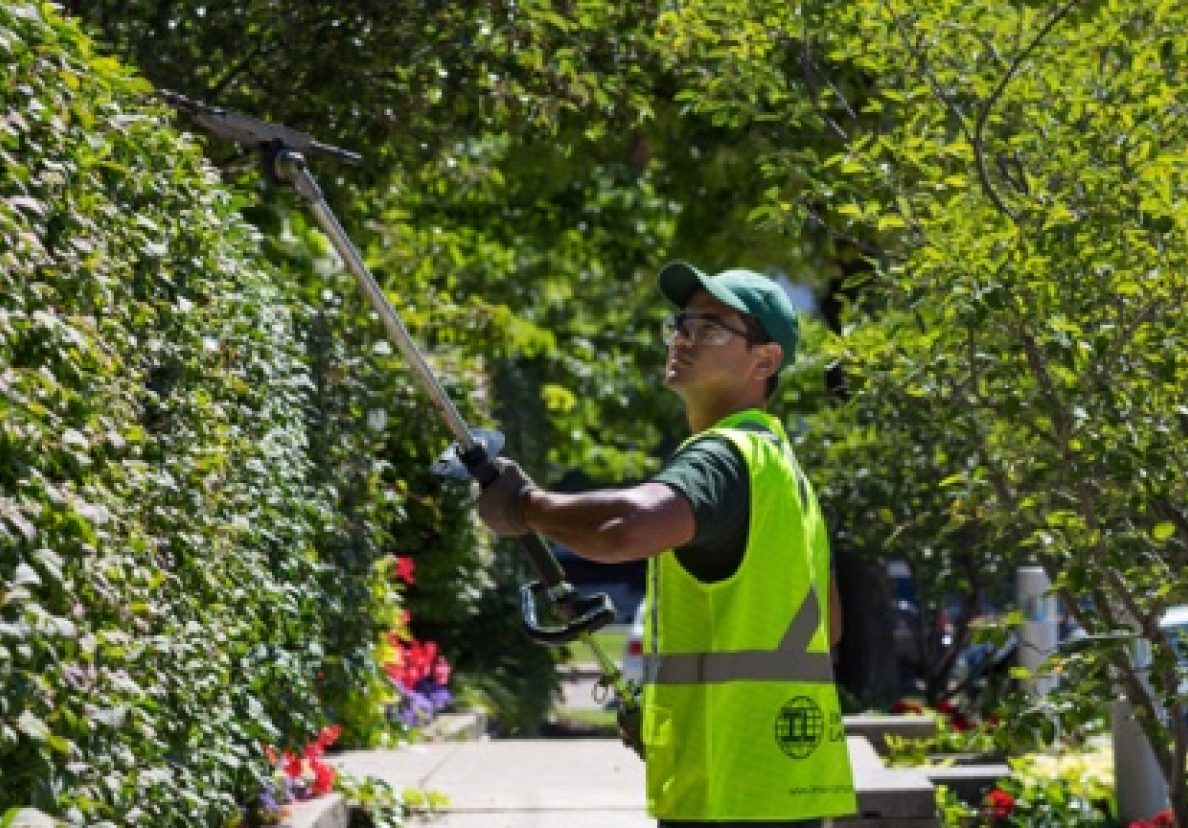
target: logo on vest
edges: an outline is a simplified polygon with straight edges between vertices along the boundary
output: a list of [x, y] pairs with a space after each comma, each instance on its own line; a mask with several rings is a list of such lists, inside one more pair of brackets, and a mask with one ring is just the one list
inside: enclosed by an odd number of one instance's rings
[[808, 757], [817, 747], [821, 741], [825, 730], [825, 722], [820, 706], [809, 697], [800, 696], [793, 698], [784, 704], [776, 716], [774, 729], [776, 742], [782, 751], [791, 758], [800, 759]]

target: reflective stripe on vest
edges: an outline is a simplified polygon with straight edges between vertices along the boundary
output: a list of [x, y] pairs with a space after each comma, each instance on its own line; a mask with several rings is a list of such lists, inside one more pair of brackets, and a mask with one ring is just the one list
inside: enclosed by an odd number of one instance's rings
[[715, 683], [740, 680], [751, 681], [788, 681], [833, 684], [833, 673], [830, 653], [808, 652], [808, 646], [820, 622], [821, 614], [817, 590], [812, 586], [777, 648], [773, 650], [751, 650], [723, 652], [644, 654], [644, 683], [669, 685]]

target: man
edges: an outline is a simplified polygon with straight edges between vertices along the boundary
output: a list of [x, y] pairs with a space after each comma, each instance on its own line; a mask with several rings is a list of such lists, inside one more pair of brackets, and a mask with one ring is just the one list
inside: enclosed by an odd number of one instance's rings
[[783, 290], [768, 278], [742, 269], [708, 276], [687, 263], [674, 262], [659, 271], [659, 290], [681, 311], [668, 324], [665, 382], [682, 399], [692, 435], [658, 476], [631, 488], [562, 495], [537, 488], [516, 464], [499, 459], [500, 477], [479, 497], [480, 516], [499, 535], [517, 535], [535, 531], [572, 548], [579, 555], [605, 563], [649, 558], [642, 736], [649, 812], [664, 826], [703, 824], [819, 825], [857, 810], [829, 652], [838, 627], [825, 527], [813, 491], [798, 466], [781, 424], [763, 410], [781, 368], [792, 362], [799, 336], [795, 311]]

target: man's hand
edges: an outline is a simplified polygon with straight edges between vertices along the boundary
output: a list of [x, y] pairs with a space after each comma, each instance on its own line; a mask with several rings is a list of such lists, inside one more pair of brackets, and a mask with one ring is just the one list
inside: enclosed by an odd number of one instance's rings
[[537, 487], [516, 462], [503, 458], [496, 458], [493, 463], [499, 473], [497, 479], [483, 489], [477, 502], [479, 516], [490, 529], [500, 536], [520, 536], [531, 532], [525, 521], [524, 512], [524, 499], [527, 492]]

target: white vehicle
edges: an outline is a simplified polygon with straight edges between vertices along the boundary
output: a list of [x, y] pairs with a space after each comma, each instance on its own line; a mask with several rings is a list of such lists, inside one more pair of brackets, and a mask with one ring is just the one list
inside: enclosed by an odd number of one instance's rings
[[621, 669], [624, 679], [642, 684], [643, 672], [643, 643], [646, 600], [640, 600], [635, 612], [624, 647], [621, 665]]

